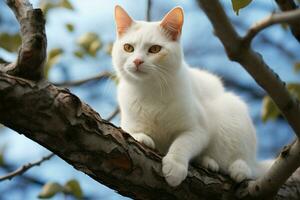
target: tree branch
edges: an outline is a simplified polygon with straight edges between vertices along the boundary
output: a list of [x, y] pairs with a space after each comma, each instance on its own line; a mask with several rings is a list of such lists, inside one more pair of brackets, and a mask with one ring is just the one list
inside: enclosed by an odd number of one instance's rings
[[[289, 59], [296, 59], [297, 57], [297, 56], [294, 52], [289, 50], [285, 45], [280, 43], [281, 42], [273, 41], [273, 40], [269, 38], [269, 36], [263, 33], [259, 35], [261, 45], [268, 44], [276, 48], [286, 55]], [[245, 31], [249, 28], [242, 22], [242, 21], [234, 19], [231, 19], [232, 23]]]
[[[137, 142], [129, 135], [105, 120], [101, 119], [99, 115], [67, 90], [58, 88], [48, 83], [35, 84], [32, 82], [2, 74], [0, 76], [0, 122], [37, 142], [53, 152], [72, 165], [77, 169], [84, 172], [96, 180], [118, 191], [123, 195], [132, 197], [138, 199], [182, 199], [189, 195], [191, 199], [198, 199], [202, 196], [198, 191], [208, 192], [202, 197], [207, 199], [215, 192], [220, 196], [223, 192], [233, 196], [234, 185], [232, 181], [225, 177], [202, 170], [191, 169], [188, 179], [179, 187], [175, 190], [166, 183], [161, 171], [161, 156]], [[36, 106], [26, 106], [29, 102]], [[157, 190], [162, 191], [157, 194]], [[192, 192], [193, 189], [198, 192]]]
[[113, 120], [120, 112], [120, 111], [119, 107], [116, 107], [115, 109], [109, 116], [106, 120], [109, 121]]
[[[37, 84], [33, 82], [0, 73], [0, 122], [9, 127], [42, 145], [60, 157], [80, 171], [82, 171], [94, 179], [116, 190], [123, 195], [131, 197], [135, 199], [187, 199], [236, 199], [235, 192], [238, 187], [231, 179], [225, 176], [208, 171], [201, 168], [196, 169], [190, 166], [188, 177], [180, 186], [175, 189], [171, 187], [166, 183], [161, 171], [161, 156], [136, 141], [129, 135], [120, 129], [107, 121], [102, 119], [98, 114], [66, 89], [57, 88], [49, 83], [43, 82]], [[279, 196], [278, 199], [284, 199], [291, 196], [297, 196], [298, 187], [298, 183], [293, 183], [293, 187], [288, 186], [289, 181], [283, 188], [283, 196]], [[285, 193], [284, 187], [287, 187], [289, 192]], [[36, 106], [25, 106], [30, 104]]]
[[33, 9], [32, 6], [28, 0], [7, 0], [7, 3], [14, 12], [18, 21], [19, 21], [21, 28], [22, 45], [19, 51], [18, 56], [17, 62], [11, 65], [6, 68], [7, 73], [32, 80], [41, 80], [43, 77], [43, 67], [46, 56], [46, 51], [47, 43], [44, 26], [45, 22], [42, 11], [39, 9]]
[[[275, 0], [277, 4], [282, 11], [287, 11], [294, 10], [298, 8], [294, 1], [295, 0]], [[294, 36], [298, 41], [300, 44], [300, 20], [296, 21], [295, 21], [291, 23], [290, 22], [290, 27], [291, 31]]]
[[147, 22], [151, 21], [151, 14], [152, 4], [152, 0], [147, 0], [146, 15], [146, 21], [149, 21]]
[[21, 175], [33, 167], [38, 166], [43, 163], [43, 162], [48, 160], [52, 158], [55, 155], [52, 153], [50, 154], [49, 155], [44, 157], [37, 161], [32, 163], [28, 163], [28, 164], [22, 166], [16, 170], [12, 172], [7, 174], [7, 175], [0, 177], [0, 182], [6, 180], [10, 180], [16, 176]]
[[96, 75], [82, 80], [72, 81], [65, 82], [61, 83], [55, 83], [54, 85], [61, 87], [66, 87], [79, 86], [86, 83], [93, 81], [99, 81], [103, 79], [107, 79], [113, 76], [113, 73], [107, 71], [103, 71], [105, 72], [102, 72]]
[[[300, 136], [300, 107], [297, 99], [290, 95], [284, 84], [280, 79], [278, 75], [271, 70], [264, 61], [261, 55], [252, 50], [249, 45], [244, 45], [243, 39], [236, 33], [218, 0], [198, 0], [200, 5], [213, 25], [215, 33], [222, 43], [228, 56], [231, 60], [239, 62], [248, 72], [263, 89], [268, 93], [289, 123], [298, 137]], [[297, 142], [288, 148], [287, 154], [281, 153], [286, 156], [279, 156], [279, 157], [266, 175], [251, 183], [244, 194], [246, 193], [251, 196], [268, 197], [275, 195], [279, 188], [298, 167], [299, 165], [299, 156], [300, 152], [299, 143]]]
[[292, 24], [298, 21], [300, 21], [300, 9], [295, 9], [297, 10], [282, 12], [284, 13], [279, 13], [273, 14], [258, 22], [249, 29], [247, 33], [244, 37], [243, 39], [246, 44], [249, 45], [254, 37], [261, 31], [264, 29], [269, 27], [275, 24], [281, 23], [285, 23]]
[[[34, 177], [24, 174], [23, 174], [20, 176], [23, 181], [27, 183], [33, 184], [38, 186], [42, 186], [46, 183], [45, 182]], [[9, 173], [9, 172], [14, 170], [16, 167], [14, 165], [8, 164], [5, 163], [5, 164], [0, 167], [6, 172]]]

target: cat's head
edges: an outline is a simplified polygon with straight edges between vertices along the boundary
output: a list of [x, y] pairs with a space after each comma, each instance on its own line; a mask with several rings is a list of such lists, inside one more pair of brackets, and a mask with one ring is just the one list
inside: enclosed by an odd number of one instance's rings
[[163, 78], [164, 80], [166, 76], [170, 75], [180, 68], [182, 61], [182, 50], [179, 41], [182, 30], [183, 20], [183, 10], [179, 7], [174, 8], [168, 13], [165, 16], [161, 21], [157, 22], [134, 21], [126, 12], [122, 7], [116, 5], [115, 10], [115, 17], [117, 34], [117, 38], [114, 44], [112, 54], [113, 64], [119, 76], [125, 80], [134, 81], [153, 80]]

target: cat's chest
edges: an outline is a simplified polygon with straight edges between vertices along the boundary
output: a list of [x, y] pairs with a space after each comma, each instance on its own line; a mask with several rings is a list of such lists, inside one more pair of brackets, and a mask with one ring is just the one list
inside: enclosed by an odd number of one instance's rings
[[167, 125], [167, 123], [166, 122], [171, 120], [171, 114], [172, 110], [170, 109], [171, 105], [165, 102], [161, 101], [155, 101], [139, 99], [133, 99], [128, 110], [138, 123], [145, 128], [148, 128], [155, 129], [156, 133], [162, 131], [159, 129], [165, 129]]
[[179, 126], [178, 120], [180, 117], [174, 108], [174, 103], [159, 101], [158, 100], [154, 101], [134, 99], [125, 106], [123, 107], [126, 109], [124, 119], [122, 119], [124, 126], [129, 126], [128, 129], [132, 132], [140, 132], [144, 133], [148, 135], [153, 139], [156, 144], [157, 148], [162, 152], [166, 151], [169, 145], [174, 137], [178, 132]]

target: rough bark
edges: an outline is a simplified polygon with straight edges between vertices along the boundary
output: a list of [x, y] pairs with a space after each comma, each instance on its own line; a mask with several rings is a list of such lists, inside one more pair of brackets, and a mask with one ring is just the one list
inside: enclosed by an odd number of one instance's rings
[[22, 40], [22, 45], [19, 50], [17, 62], [9, 65], [0, 65], [2, 67], [1, 71], [5, 71], [9, 74], [18, 76], [23, 78], [27, 78], [31, 80], [40, 80], [43, 78], [44, 70], [44, 64], [46, 56], [46, 52], [47, 42], [45, 31], [45, 20], [42, 13], [41, 9], [33, 9], [31, 5], [28, 0], [7, 0], [7, 3], [11, 9], [14, 13], [20, 25], [20, 29]]
[[[230, 200], [237, 199], [238, 193], [247, 183], [236, 185], [229, 177], [219, 174], [215, 174], [204, 169], [191, 167], [187, 179], [177, 188], [170, 187], [163, 178], [161, 170], [161, 155], [141, 145], [126, 133], [114, 125], [102, 119], [99, 114], [66, 89], [57, 87], [47, 82], [35, 83], [31, 81], [1, 73], [0, 78], [0, 122], [10, 128], [40, 144], [53, 152], [77, 169], [85, 173], [97, 181], [117, 190], [120, 194], [137, 199], [215, 199]], [[298, 199], [300, 186], [299, 175], [284, 184], [275, 199]]]

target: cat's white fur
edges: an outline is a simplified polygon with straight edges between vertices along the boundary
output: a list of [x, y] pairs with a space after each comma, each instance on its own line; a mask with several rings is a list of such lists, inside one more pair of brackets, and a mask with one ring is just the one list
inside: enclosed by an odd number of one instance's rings
[[[229, 175], [238, 182], [248, 178], [256, 178], [267, 170], [269, 163], [258, 163], [256, 159], [256, 139], [255, 130], [246, 105], [239, 97], [232, 93], [225, 91], [220, 78], [206, 71], [189, 67], [184, 60], [182, 50], [179, 39], [173, 40], [162, 27], [160, 22], [153, 22], [133, 21], [115, 42], [112, 50], [113, 63], [120, 81], [118, 85], [118, 100], [121, 111], [121, 127], [140, 142], [159, 151], [165, 155], [162, 162], [162, 170], [167, 182], [172, 186], [177, 186], [187, 177], [188, 163], [192, 160], [213, 171], [220, 171]], [[163, 47], [159, 53], [152, 54], [147, 51], [153, 45], [159, 45]], [[122, 48], [125, 43], [131, 44], [134, 48], [134, 52], [128, 53]], [[138, 72], [133, 62], [136, 58], [144, 60]]]

